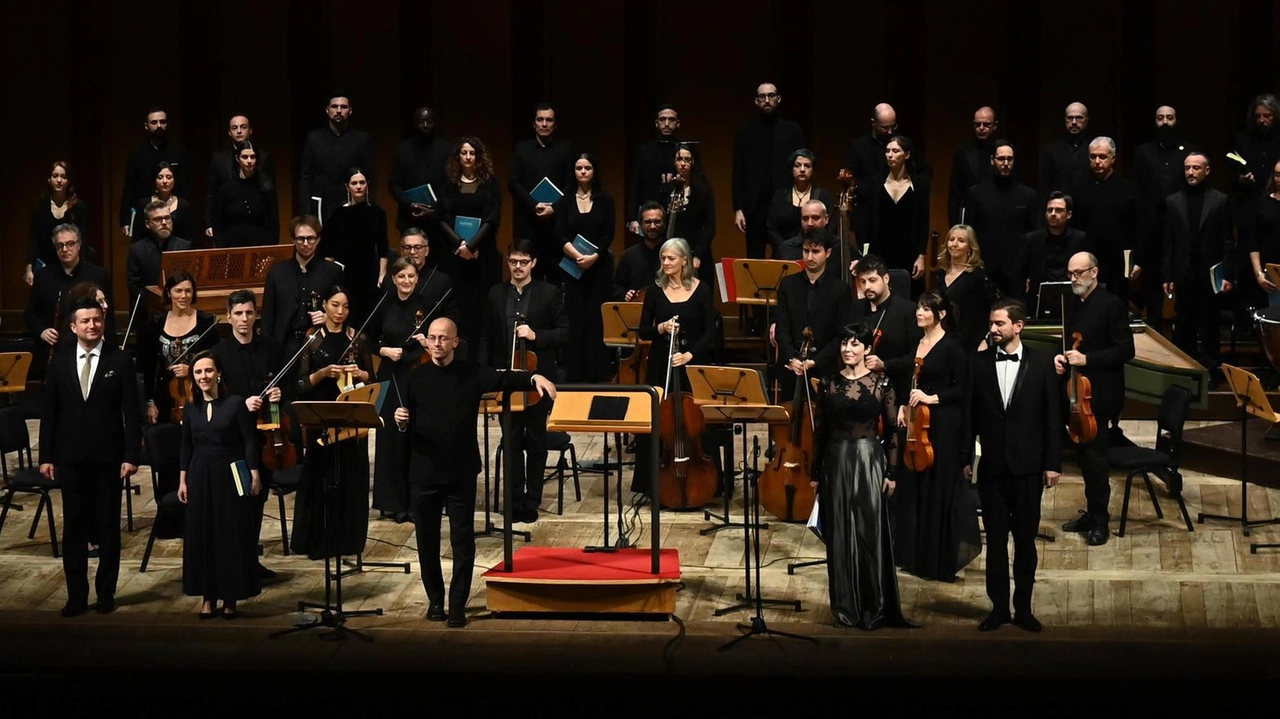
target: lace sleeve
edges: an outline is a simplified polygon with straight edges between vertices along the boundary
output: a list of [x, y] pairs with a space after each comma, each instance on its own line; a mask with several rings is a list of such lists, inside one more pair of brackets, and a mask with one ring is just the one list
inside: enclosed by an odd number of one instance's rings
[[896, 475], [899, 458], [899, 450], [898, 441], [899, 435], [897, 419], [899, 409], [895, 391], [892, 383], [887, 376], [883, 376], [876, 382], [879, 389], [882, 407], [883, 433], [882, 439], [886, 456], [886, 476], [891, 478]]

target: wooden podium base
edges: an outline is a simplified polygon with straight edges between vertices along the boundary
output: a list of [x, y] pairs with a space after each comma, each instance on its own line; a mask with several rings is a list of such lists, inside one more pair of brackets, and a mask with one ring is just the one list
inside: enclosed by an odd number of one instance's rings
[[487, 590], [487, 609], [497, 612], [582, 614], [672, 614], [675, 610], [675, 593], [680, 580], [679, 556], [676, 549], [661, 549], [660, 572], [655, 575], [649, 572], [651, 553], [646, 549], [621, 549], [615, 552], [588, 552], [581, 548], [522, 547], [513, 555], [514, 572], [505, 572], [503, 564], [483, 574]]

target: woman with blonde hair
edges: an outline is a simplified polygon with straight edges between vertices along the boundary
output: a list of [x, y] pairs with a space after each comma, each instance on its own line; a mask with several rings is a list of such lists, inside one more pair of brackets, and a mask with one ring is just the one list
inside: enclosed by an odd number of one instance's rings
[[934, 275], [934, 287], [946, 296], [954, 312], [953, 323], [956, 327], [961, 343], [966, 351], [976, 351], [987, 336], [989, 306], [994, 299], [988, 289], [988, 279], [984, 268], [977, 236], [972, 226], [958, 224], [949, 229], [945, 243], [937, 258], [938, 265]]

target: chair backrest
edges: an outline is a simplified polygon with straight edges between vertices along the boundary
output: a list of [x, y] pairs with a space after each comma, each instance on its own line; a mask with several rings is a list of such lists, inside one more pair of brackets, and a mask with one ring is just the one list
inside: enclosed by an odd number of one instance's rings
[[[0, 451], [6, 462], [8, 453], [17, 453], [19, 469], [33, 464], [29, 433], [26, 423], [22, 413], [21, 407], [17, 405], [0, 408]], [[7, 475], [7, 463], [4, 468]]]
[[178, 489], [180, 482], [180, 464], [181, 426], [173, 423], [162, 423], [147, 427], [145, 431], [145, 439], [151, 464], [153, 491], [157, 500], [170, 492]]
[[901, 297], [910, 299], [914, 302], [916, 298], [912, 294], [911, 276], [909, 270], [899, 269], [891, 269], [889, 272], [889, 282], [891, 293]]
[[1183, 431], [1191, 403], [1191, 392], [1183, 386], [1171, 385], [1165, 391], [1158, 411], [1157, 426], [1156, 449], [1167, 453], [1174, 458], [1175, 466], [1177, 462], [1177, 452], [1182, 442]]

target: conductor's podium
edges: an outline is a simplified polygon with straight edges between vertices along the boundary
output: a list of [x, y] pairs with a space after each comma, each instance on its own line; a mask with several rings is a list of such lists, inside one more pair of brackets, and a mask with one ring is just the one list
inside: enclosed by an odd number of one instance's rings
[[[483, 575], [487, 590], [486, 608], [497, 613], [593, 614], [624, 615], [669, 615], [675, 612], [675, 594], [681, 578], [678, 550], [659, 548], [660, 527], [657, 502], [650, 502], [650, 548], [524, 546], [514, 552], [507, 546], [503, 562]], [[646, 434], [656, 433], [660, 390], [646, 386], [600, 385], [562, 385], [547, 422], [547, 431], [611, 434], [621, 433]], [[658, 442], [651, 442], [652, 459], [651, 496], [657, 497]], [[511, 527], [511, 517], [506, 516], [505, 527]], [[510, 501], [503, 508], [509, 513]]]

